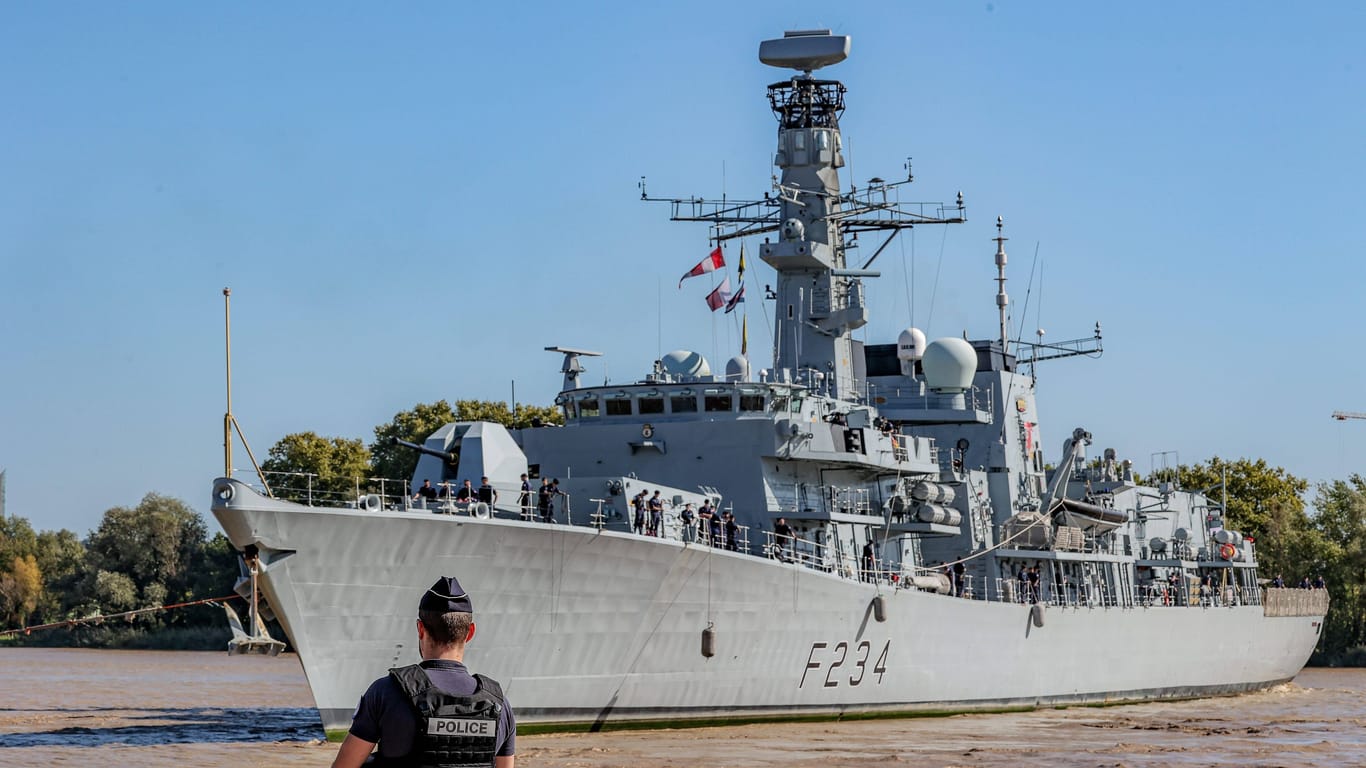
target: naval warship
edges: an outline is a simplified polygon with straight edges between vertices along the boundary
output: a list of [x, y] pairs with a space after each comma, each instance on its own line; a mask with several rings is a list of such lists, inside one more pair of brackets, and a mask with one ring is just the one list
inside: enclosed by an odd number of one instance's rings
[[[773, 309], [772, 365], [754, 372], [742, 354], [716, 373], [702, 355], [684, 349], [665, 356], [633, 383], [590, 386], [583, 375], [595, 352], [560, 346], [562, 425], [514, 429], [483, 422], [448, 423], [412, 448], [420, 453], [414, 476], [344, 500], [270, 493], [264, 480], [228, 476], [213, 481], [212, 510], [252, 575], [238, 588], [251, 589], [262, 616], [275, 617], [297, 651], [326, 729], [344, 730], [363, 689], [388, 668], [417, 661], [413, 604], [437, 575], [457, 575], [474, 598], [478, 637], [467, 650], [470, 667], [500, 680], [524, 727], [579, 727], [967, 711], [1221, 695], [1265, 688], [1292, 679], [1314, 649], [1327, 607], [1326, 592], [1268, 588], [1258, 577], [1255, 543], [1224, 524], [1223, 504], [1171, 481], [1145, 486], [1115, 450], [1088, 452], [1094, 440], [1082, 425], [1067, 430], [1056, 454], [1046, 449], [1035, 399], [1035, 365], [1054, 357], [1101, 352], [1101, 333], [1056, 345], [1008, 337], [1005, 237], [996, 223], [998, 337], [928, 339], [910, 327], [893, 343], [864, 343], [853, 334], [869, 320], [864, 290], [877, 254], [908, 227], [957, 225], [967, 220], [962, 195], [947, 203], [899, 204], [901, 181], [842, 186], [844, 84], [814, 74], [847, 58], [851, 38], [822, 31], [794, 31], [760, 44], [760, 61], [787, 72], [766, 91], [778, 128], [771, 191], [750, 202], [664, 199], [675, 220], [707, 223], [717, 246], [745, 237], [774, 276], [764, 298]], [[486, 476], [498, 497], [469, 501], [409, 495], [424, 478], [447, 484]], [[559, 482], [549, 508], [520, 493], [522, 475]], [[633, 508], [642, 492], [661, 500], [640, 527]], [[255, 616], [252, 635], [234, 643], [270, 643]], [[869, 259], [859, 257], [859, 235], [880, 245]]]

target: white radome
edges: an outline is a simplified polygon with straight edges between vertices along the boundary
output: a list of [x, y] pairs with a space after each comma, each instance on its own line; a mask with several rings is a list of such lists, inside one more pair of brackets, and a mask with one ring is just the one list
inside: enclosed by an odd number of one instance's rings
[[661, 361], [665, 371], [672, 376], [687, 377], [704, 377], [712, 375], [708, 361], [699, 353], [687, 350], [675, 350], [664, 355]]
[[934, 340], [926, 346], [922, 361], [922, 366], [927, 383], [932, 390], [946, 392], [960, 392], [968, 389], [971, 385], [976, 368], [977, 358], [976, 353], [971, 344], [961, 338], [947, 337]]
[[897, 343], [897, 358], [902, 361], [913, 361], [922, 359], [926, 345], [926, 336], [919, 328], [910, 327], [900, 333]]

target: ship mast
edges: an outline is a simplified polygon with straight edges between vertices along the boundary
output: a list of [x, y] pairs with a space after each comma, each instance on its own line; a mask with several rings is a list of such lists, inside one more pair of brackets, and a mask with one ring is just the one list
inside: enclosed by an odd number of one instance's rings
[[[890, 183], [875, 178], [862, 190], [842, 191], [838, 171], [845, 165], [839, 119], [845, 109], [843, 83], [813, 78], [813, 71], [843, 61], [849, 53], [850, 38], [816, 30], [791, 32], [760, 44], [759, 59], [767, 65], [797, 71], [791, 78], [768, 86], [768, 100], [779, 123], [773, 192], [756, 201], [709, 200], [698, 198], [641, 198], [672, 204], [672, 220], [710, 222], [717, 242], [740, 237], [767, 235], [759, 249], [761, 259], [777, 271], [777, 287], [768, 296], [776, 302], [773, 378], [798, 383], [835, 399], [863, 401], [866, 387], [859, 377], [862, 352], [850, 333], [868, 322], [862, 279], [880, 274], [867, 268], [900, 231], [917, 225], [966, 222], [961, 192], [955, 204], [896, 202], [895, 188], [912, 180]], [[845, 259], [859, 232], [887, 232], [886, 238], [862, 267], [851, 270]]]
[[1008, 311], [1009, 299], [1005, 288], [1006, 276], [1007, 255], [1004, 248], [1004, 243], [1008, 238], [1003, 237], [1003, 218], [998, 216], [996, 225], [998, 232], [997, 236], [994, 240], [998, 247], [995, 256], [995, 263], [998, 269], [998, 293], [996, 299], [999, 315], [999, 329], [1001, 346], [1003, 355], [1008, 355]]

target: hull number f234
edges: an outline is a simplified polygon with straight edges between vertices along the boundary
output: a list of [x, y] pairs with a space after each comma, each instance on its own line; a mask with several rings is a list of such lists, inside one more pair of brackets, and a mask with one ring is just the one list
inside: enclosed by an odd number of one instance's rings
[[852, 646], [846, 642], [839, 642], [832, 645], [826, 642], [815, 642], [811, 647], [799, 684], [800, 689], [808, 682], [828, 688], [845, 685], [858, 686], [868, 681], [880, 685], [887, 669], [886, 665], [890, 647], [890, 639], [886, 642], [874, 661], [870, 664], [873, 648], [869, 641], [864, 640]]

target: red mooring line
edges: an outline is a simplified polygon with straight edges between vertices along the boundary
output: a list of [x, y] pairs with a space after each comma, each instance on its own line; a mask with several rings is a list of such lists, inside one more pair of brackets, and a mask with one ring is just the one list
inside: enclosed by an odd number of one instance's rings
[[98, 624], [111, 619], [131, 619], [140, 615], [206, 604], [215, 604], [234, 599], [244, 599], [239, 595], [233, 594], [224, 597], [210, 598], [168, 605], [140, 609], [113, 614], [93, 616], [25, 627], [16, 629], [0, 630], [0, 637], [22, 634], [28, 635], [35, 631], [65, 627]]

